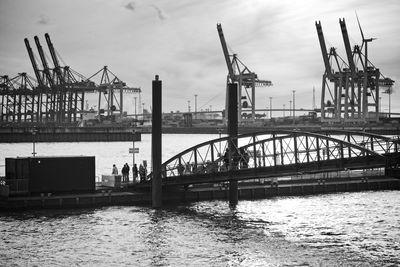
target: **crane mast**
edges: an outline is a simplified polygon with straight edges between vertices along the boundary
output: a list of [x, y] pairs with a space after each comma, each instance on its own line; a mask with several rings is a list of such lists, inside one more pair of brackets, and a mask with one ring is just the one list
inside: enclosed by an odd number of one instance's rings
[[48, 33], [45, 33], [45, 38], [51, 55], [55, 69], [54, 67], [54, 70], [60, 82], [61, 83], [65, 83], [61, 70], [55, 50]]
[[44, 52], [41, 45], [38, 37], [36, 35], [34, 38], [39, 54], [42, 63], [43, 69], [44, 67], [43, 72], [45, 73], [47, 80], [47, 81], [51, 87], [52, 86], [54, 85], [53, 77], [52, 76], [45, 57]]
[[343, 38], [345, 48], [348, 62], [349, 67], [352, 74], [356, 73], [355, 72], [355, 66], [353, 58], [353, 56], [349, 40], [348, 33], [344, 17], [343, 19], [339, 19], [339, 21]]
[[219, 36], [221, 43], [222, 48], [225, 60], [227, 65], [229, 77], [231, 80], [231, 82], [234, 82], [235, 78], [234, 77], [234, 72], [228, 51], [225, 39], [222, 28], [221, 24], [217, 24], [217, 28]]
[[37, 81], [39, 85], [39, 87], [43, 87], [44, 85], [44, 83], [40, 74], [40, 72], [36, 61], [32, 50], [30, 46], [29, 41], [26, 37], [24, 40], [26, 48], [27, 48], [28, 54], [34, 71]]
[[333, 78], [332, 74], [332, 70], [330, 64], [328, 56], [328, 54], [324, 37], [321, 24], [320, 20], [319, 22], [318, 22], [316, 21], [315, 23], [319, 40], [320, 45], [323, 59], [325, 67], [326, 74], [330, 80], [331, 79]]
[[[270, 86], [272, 85], [271, 81], [263, 80], [258, 79], [257, 73], [251, 71], [244, 63], [240, 61], [236, 54], [230, 56], [228, 52], [227, 46], [223, 32], [221, 24], [217, 24], [217, 29], [221, 43], [222, 48], [225, 60], [228, 70], [226, 90], [226, 105], [225, 110], [228, 110], [228, 93], [229, 83], [238, 83], [238, 121], [240, 122], [244, 119], [251, 118], [254, 122], [255, 118], [255, 102], [256, 98], [255, 93], [255, 87], [264, 86]], [[246, 113], [250, 111], [250, 114]]]

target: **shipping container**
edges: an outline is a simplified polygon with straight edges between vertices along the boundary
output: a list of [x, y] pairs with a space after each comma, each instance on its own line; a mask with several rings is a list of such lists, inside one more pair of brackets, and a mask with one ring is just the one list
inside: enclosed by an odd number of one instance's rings
[[95, 192], [95, 156], [69, 156], [67, 157], [37, 157], [15, 158], [6, 158], [6, 183], [10, 188], [10, 195], [25, 194], [37, 195], [44, 193], [70, 193]]

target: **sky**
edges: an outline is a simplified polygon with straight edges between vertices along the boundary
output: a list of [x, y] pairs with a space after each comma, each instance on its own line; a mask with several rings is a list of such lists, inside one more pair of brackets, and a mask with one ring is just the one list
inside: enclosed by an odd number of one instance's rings
[[[193, 111], [196, 93], [198, 109], [223, 110], [225, 101], [225, 87], [227, 71], [216, 26], [220, 22], [229, 48], [252, 71], [256, 72], [259, 78], [272, 81], [273, 86], [256, 88], [256, 108], [269, 108], [269, 97], [272, 97], [273, 108], [289, 107], [289, 102], [292, 98], [292, 90], [296, 90], [296, 108], [312, 108], [312, 91], [314, 86], [316, 93], [316, 104], [320, 107], [320, 93], [324, 67], [314, 21], [321, 21], [328, 49], [332, 46], [337, 48], [339, 55], [346, 57], [338, 18], [345, 18], [351, 45], [361, 44], [361, 37], [355, 13], [357, 12], [365, 36], [378, 38], [368, 45], [370, 61], [386, 76], [396, 81], [392, 98], [392, 112], [400, 112], [400, 15], [400, 2], [396, 0], [341, 0], [329, 1], [307, 0], [302, 1], [240, 0], [199, 0], [72, 0], [67, 1], [51, 0], [0, 0], [0, 75], [14, 76], [22, 71], [34, 76], [23, 38], [28, 38], [34, 48], [34, 35], [38, 36], [46, 50], [44, 34], [48, 32], [56, 50], [67, 65], [88, 78], [105, 66], [131, 87], [140, 87], [145, 108], [150, 108], [152, 81], [157, 73], [163, 84], [163, 111], [188, 111], [188, 100]], [[133, 95], [128, 95], [125, 100], [129, 114], [133, 111]], [[382, 111], [388, 111], [388, 96], [382, 95]], [[97, 103], [90, 98], [91, 106]]]

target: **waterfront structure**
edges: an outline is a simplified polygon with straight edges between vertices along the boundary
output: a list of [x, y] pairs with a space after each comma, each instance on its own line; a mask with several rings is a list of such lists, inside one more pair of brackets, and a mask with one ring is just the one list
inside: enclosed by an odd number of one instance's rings
[[[245, 180], [259, 178], [289, 176], [303, 174], [338, 172], [349, 170], [361, 170], [377, 168], [397, 169], [400, 161], [400, 140], [363, 132], [341, 131], [334, 131], [319, 133], [313, 133], [298, 131], [278, 131], [274, 132], [264, 132], [245, 134], [234, 137], [226, 137], [209, 141], [190, 148], [176, 155], [164, 163], [162, 168], [166, 171], [163, 181], [163, 185], [180, 185], [200, 183], [214, 183], [228, 181], [233, 177], [238, 180]], [[224, 153], [232, 141], [237, 139], [238, 145], [235, 151], [246, 151], [247, 156], [242, 152], [229, 158], [236, 163], [230, 171], [224, 164]], [[180, 165], [189, 165], [191, 171], [184, 173], [177, 171]], [[245, 159], [246, 165], [241, 164]]]

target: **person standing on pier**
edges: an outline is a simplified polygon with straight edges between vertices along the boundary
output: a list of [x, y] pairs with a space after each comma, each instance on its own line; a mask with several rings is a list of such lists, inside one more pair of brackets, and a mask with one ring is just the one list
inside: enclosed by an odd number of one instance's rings
[[122, 182], [127, 182], [127, 175], [128, 169], [127, 164], [124, 164], [124, 165], [121, 170], [122, 176]]
[[136, 164], [134, 164], [132, 168], [133, 182], [135, 183], [138, 176], [138, 169]]
[[128, 164], [126, 162], [125, 167], [126, 165], [125, 171], [126, 169], [126, 177], [125, 181], [128, 182], [129, 182], [129, 176], [130, 168]]
[[115, 164], [113, 164], [112, 175], [118, 175], [118, 170]]
[[145, 169], [141, 163], [139, 167], [140, 182], [144, 182], [145, 180]]
[[223, 164], [224, 169], [222, 170], [226, 171], [228, 170], [229, 162], [230, 162], [229, 155], [229, 148], [227, 148], [225, 152], [223, 157], [224, 165]]

